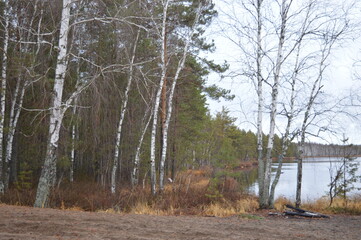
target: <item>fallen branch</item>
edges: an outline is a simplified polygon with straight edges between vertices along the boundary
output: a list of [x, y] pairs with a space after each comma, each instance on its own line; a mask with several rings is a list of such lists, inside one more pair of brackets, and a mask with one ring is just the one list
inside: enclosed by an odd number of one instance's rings
[[292, 209], [294, 211], [284, 211], [284, 214], [290, 216], [298, 216], [314, 218], [330, 218], [329, 216], [314, 212], [309, 211], [299, 208], [293, 207], [292, 205], [286, 204], [285, 206], [288, 208]]

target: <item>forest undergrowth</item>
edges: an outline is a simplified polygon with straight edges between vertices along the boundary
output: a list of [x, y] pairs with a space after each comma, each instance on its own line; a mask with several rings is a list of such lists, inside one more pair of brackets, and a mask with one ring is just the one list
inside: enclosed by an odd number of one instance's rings
[[[107, 189], [97, 183], [83, 182], [73, 182], [75, 183], [64, 182], [58, 187], [53, 190], [49, 200], [49, 206], [53, 208], [67, 210], [101, 212], [159, 215], [186, 215], [209, 216], [225, 217], [235, 215], [240, 215], [257, 212], [259, 208], [257, 197], [249, 194], [242, 190], [238, 182], [233, 178], [228, 176], [218, 177], [214, 177], [214, 169], [206, 168], [198, 170], [189, 170], [179, 173], [175, 181], [166, 185], [164, 191], [155, 196], [151, 195], [150, 186], [146, 183], [133, 188], [130, 186], [120, 186], [117, 192], [113, 194]], [[323, 198], [316, 201], [310, 201], [303, 204], [302, 208], [327, 214], [340, 214], [361, 215], [361, 196], [346, 200], [340, 199], [336, 199], [330, 207], [328, 198]], [[5, 204], [32, 207], [34, 203], [36, 192], [36, 188], [21, 188], [14, 186], [7, 193], [0, 197], [0, 202]], [[275, 207], [272, 211], [282, 212], [285, 208], [285, 204], [293, 204], [290, 200], [280, 197], [275, 202]]]

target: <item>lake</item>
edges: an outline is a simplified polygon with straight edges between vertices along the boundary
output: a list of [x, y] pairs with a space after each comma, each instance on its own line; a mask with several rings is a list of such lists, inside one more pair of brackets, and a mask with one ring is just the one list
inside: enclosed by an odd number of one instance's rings
[[[314, 158], [312, 159], [305, 159], [303, 163], [303, 174], [301, 196], [303, 201], [312, 201], [320, 198], [326, 196], [329, 189], [330, 177], [330, 168], [335, 169], [335, 166], [341, 166], [342, 163], [340, 158]], [[296, 191], [297, 162], [289, 162], [283, 164], [281, 176], [275, 191], [275, 199], [282, 196], [295, 201]], [[258, 194], [258, 183], [256, 182], [250, 185], [249, 190], [250, 193]], [[274, 177], [277, 166], [277, 162], [272, 165], [272, 182]], [[361, 194], [361, 190], [354, 190], [349, 195]], [[359, 180], [353, 185], [356, 187], [361, 188], [361, 184]], [[357, 176], [361, 176], [361, 164], [356, 174]], [[357, 158], [354, 162], [361, 163], [361, 159], [361, 158]]]

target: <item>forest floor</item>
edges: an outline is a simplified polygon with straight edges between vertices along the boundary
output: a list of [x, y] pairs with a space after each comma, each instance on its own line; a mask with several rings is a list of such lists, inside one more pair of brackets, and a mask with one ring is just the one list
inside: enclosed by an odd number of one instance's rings
[[135, 239], [175, 239], [238, 239], [325, 239], [360, 239], [361, 233], [361, 216], [333, 215], [328, 219], [285, 218], [284, 216], [268, 216], [267, 212], [260, 212], [239, 216], [223, 217], [171, 216], [161, 216], [126, 214], [120, 214], [101, 212], [89, 212], [49, 209], [42, 209], [5, 205], [0, 205], [0, 239]]

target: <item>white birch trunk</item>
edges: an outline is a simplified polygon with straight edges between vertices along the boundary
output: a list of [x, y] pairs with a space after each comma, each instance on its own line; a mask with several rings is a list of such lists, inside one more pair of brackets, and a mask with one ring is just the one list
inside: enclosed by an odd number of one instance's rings
[[[9, 185], [10, 177], [10, 168], [12, 160], [13, 146], [14, 137], [19, 117], [22, 109], [25, 92], [28, 86], [30, 86], [31, 82], [29, 79], [25, 79], [22, 85], [20, 78], [18, 78], [16, 87], [14, 95], [12, 99], [11, 107], [10, 112], [9, 127], [9, 131], [7, 137], [6, 150], [5, 157], [5, 161], [8, 165], [5, 173], [5, 183], [6, 189]], [[37, 42], [38, 42], [36, 51], [35, 55], [37, 56], [40, 50], [40, 32], [43, 14], [43, 8], [41, 8], [40, 18], [37, 27]], [[35, 5], [34, 14], [30, 21], [29, 27], [31, 27], [35, 19], [35, 14], [38, 10], [37, 5], [40, 0], [37, 0], [34, 5]], [[29, 52], [29, 44], [25, 43], [24, 47], [20, 46], [20, 48], [24, 48], [24, 52]], [[31, 31], [29, 31], [26, 37], [25, 41], [29, 41], [31, 33]], [[34, 60], [31, 67], [36, 66]], [[18, 95], [20, 91], [20, 96]], [[18, 40], [21, 42], [21, 39]]]
[[8, 186], [9, 184], [10, 178], [9, 180], [10, 174], [10, 162], [12, 161], [13, 143], [15, 133], [18, 121], [20, 115], [26, 88], [27, 87], [27, 83], [25, 83], [25, 85], [21, 87], [21, 93], [20, 91], [19, 101], [17, 104], [18, 106], [16, 107], [16, 102], [19, 94], [20, 88], [20, 80], [18, 80], [16, 88], [13, 99], [12, 100], [12, 104], [10, 113], [9, 130], [7, 138], [7, 143], [6, 147], [5, 160], [8, 166], [5, 175], [6, 179], [5, 180], [5, 185]]
[[277, 57], [275, 70], [274, 73], [274, 80], [272, 88], [272, 97], [270, 117], [270, 129], [268, 139], [267, 151], [266, 156], [266, 164], [265, 168], [262, 198], [260, 202], [261, 208], [269, 207], [268, 205], [269, 191], [271, 176], [272, 153], [274, 142], [275, 126], [276, 122], [278, 93], [280, 73], [281, 68], [283, 60], [283, 47], [285, 39], [285, 32], [287, 17], [287, 13], [290, 5], [286, 6], [286, 0], [283, 0], [282, 4], [281, 13], [281, 26], [279, 40]]
[[63, 0], [62, 16], [61, 21], [59, 41], [58, 46], [59, 50], [56, 67], [55, 76], [55, 81], [53, 89], [53, 99], [50, 114], [49, 137], [45, 159], [38, 185], [35, 203], [34, 202], [34, 207], [46, 207], [48, 204], [48, 199], [51, 187], [54, 185], [56, 178], [56, 153], [58, 146], [59, 134], [64, 114], [64, 110], [62, 107], [62, 99], [65, 76], [67, 68], [67, 54], [68, 34], [70, 19], [70, 8], [71, 0]]
[[[323, 40], [324, 44], [322, 47], [320, 55], [320, 62], [318, 68], [318, 74], [314, 82], [313, 81], [312, 89], [309, 96], [304, 115], [302, 126], [300, 131], [300, 135], [301, 139], [299, 143], [299, 155], [297, 161], [297, 175], [296, 198], [296, 204], [295, 202], [296, 207], [300, 207], [301, 203], [302, 174], [303, 162], [305, 145], [306, 131], [308, 126], [312, 120], [311, 117], [311, 110], [317, 97], [321, 93], [322, 87], [322, 80], [324, 71], [327, 67], [326, 60], [330, 55], [333, 45], [338, 39], [348, 25], [346, 23], [341, 30], [335, 33], [335, 28], [326, 33]], [[334, 36], [329, 40], [327, 34]]]
[[116, 178], [117, 178], [116, 174], [118, 169], [119, 163], [120, 148], [120, 144], [122, 133], [122, 127], [128, 102], [129, 97], [129, 93], [131, 86], [133, 78], [133, 71], [135, 56], [140, 31], [138, 30], [137, 36], [135, 40], [134, 46], [131, 59], [129, 73], [128, 81], [124, 95], [124, 99], [122, 104], [121, 111], [116, 138], [115, 153], [114, 152], [113, 166], [111, 176], [111, 191], [114, 195], [116, 188]]
[[[297, 175], [296, 196], [296, 204], [295, 202], [296, 207], [300, 207], [301, 203], [301, 197], [302, 179], [303, 157], [304, 159], [305, 138], [307, 126], [307, 122], [309, 121], [311, 108], [313, 107], [313, 104], [315, 99], [321, 90], [322, 86], [319, 85], [322, 78], [321, 78], [323, 70], [322, 69], [319, 76], [314, 83], [312, 88], [308, 102], [306, 108], [300, 134], [301, 140], [299, 144], [299, 154], [297, 160]], [[321, 68], [323, 68], [322, 63], [321, 64]]]
[[[75, 153], [75, 144], [77, 136], [76, 133], [76, 123], [73, 123], [72, 127], [72, 131], [71, 135], [72, 139], [71, 141], [71, 145], [70, 162], [71, 160], [70, 167], [69, 178], [70, 182], [74, 182], [74, 171]], [[76, 116], [77, 108], [76, 106], [77, 102], [77, 97], [74, 101], [73, 116], [74, 117]]]
[[[135, 187], [139, 182], [139, 172], [140, 158], [141, 148], [143, 144], [144, 138], [149, 125], [152, 118], [152, 114], [151, 113], [144, 127], [140, 138], [138, 144], [134, 160], [133, 169], [131, 175], [131, 179], [132, 187]], [[146, 112], [145, 117], [147, 116], [147, 113]]]
[[9, 36], [9, 11], [8, 0], [4, 0], [4, 16], [5, 20], [4, 25], [4, 37], [3, 54], [2, 59], [1, 78], [0, 101], [1, 110], [0, 111], [0, 167], [0, 194], [3, 194], [6, 186], [5, 186], [4, 182], [3, 169], [4, 165], [7, 166], [7, 163], [4, 164], [3, 159], [3, 152], [4, 130], [5, 115], [6, 97], [6, 90], [7, 68], [7, 56]]
[[263, 0], [259, 0], [261, 1], [257, 1], [257, 9], [256, 7], [257, 13], [257, 91], [258, 99], [257, 122], [257, 149], [258, 171], [258, 176], [259, 190], [260, 188], [259, 195], [259, 199], [263, 199], [263, 191], [262, 191], [264, 183], [264, 171], [263, 148], [263, 132], [262, 128], [263, 112], [263, 88], [262, 65], [262, 36], [261, 38], [262, 30], [262, 19], [261, 12], [262, 4]]
[[9, 127], [9, 132], [7, 136], [7, 140], [5, 156], [5, 161], [7, 164], [6, 170], [4, 174], [4, 181], [5, 187], [7, 190], [9, 183], [10, 167], [11, 157], [9, 153], [13, 152], [12, 151], [12, 143], [15, 131], [14, 127], [14, 123], [15, 107], [19, 92], [20, 86], [20, 80], [21, 79], [17, 78], [17, 82], [14, 94], [12, 99], [10, 112]]
[[295, 90], [296, 82], [298, 76], [299, 70], [298, 71], [299, 65], [299, 58], [301, 46], [301, 44], [299, 44], [297, 53], [296, 57], [296, 61], [294, 71], [292, 76], [291, 91], [290, 109], [287, 118], [287, 124], [286, 128], [285, 133], [282, 139], [282, 148], [281, 153], [278, 157], [278, 164], [276, 173], [270, 189], [270, 193], [268, 203], [269, 201], [269, 205], [272, 209], [274, 206], [274, 197], [275, 189], [278, 183], [280, 177], [283, 164], [283, 160], [290, 143], [289, 136], [290, 138], [290, 130], [294, 117], [295, 94]]
[[164, 0], [163, 11], [162, 28], [161, 37], [162, 44], [161, 55], [161, 64], [162, 68], [161, 73], [161, 78], [158, 87], [155, 100], [153, 111], [153, 119], [151, 135], [150, 163], [151, 189], [153, 195], [155, 195], [157, 191], [156, 186], [156, 168], [155, 163], [156, 141], [156, 136], [158, 124], [158, 116], [160, 101], [161, 94], [166, 75], [166, 66], [167, 64], [165, 59], [166, 41], [166, 25], [169, 2], [169, 0]]
[[281, 173], [283, 162], [283, 160], [290, 143], [295, 136], [290, 136], [290, 131], [291, 125], [294, 119], [294, 109], [295, 105], [296, 93], [295, 89], [298, 76], [300, 72], [300, 56], [302, 41], [306, 33], [307, 27], [307, 23], [309, 19], [311, 9], [313, 5], [311, 2], [308, 6], [307, 13], [303, 24], [300, 33], [300, 37], [296, 44], [297, 46], [297, 50], [294, 69], [292, 74], [291, 91], [290, 105], [290, 109], [287, 113], [287, 124], [284, 135], [282, 141], [282, 148], [281, 153], [278, 157], [278, 164], [277, 169], [274, 180], [271, 186], [269, 200], [269, 205], [272, 209], [274, 206], [274, 197], [275, 189], [278, 183]]
[[180, 73], [183, 70], [185, 63], [188, 51], [189, 46], [192, 38], [195, 32], [196, 27], [195, 27], [198, 23], [202, 8], [202, 4], [200, 2], [197, 10], [195, 19], [192, 28], [191, 32], [190, 32], [185, 40], [185, 47], [184, 45], [182, 56], [178, 64], [178, 65], [174, 79], [172, 84], [170, 94], [168, 100], [168, 109], [166, 119], [164, 126], [163, 136], [162, 151], [160, 165], [160, 173], [159, 186], [161, 191], [163, 191], [164, 187], [164, 167], [166, 159], [167, 148], [168, 138], [168, 131], [171, 118], [172, 114], [173, 101], [175, 89]]

